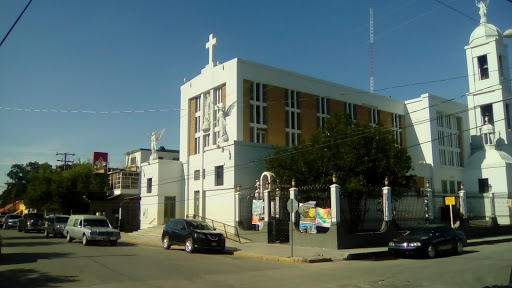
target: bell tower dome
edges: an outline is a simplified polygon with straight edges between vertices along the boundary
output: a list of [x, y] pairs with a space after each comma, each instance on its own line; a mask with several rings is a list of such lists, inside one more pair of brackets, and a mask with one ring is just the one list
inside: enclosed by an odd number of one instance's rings
[[[472, 154], [483, 147], [483, 140], [479, 130], [486, 124], [490, 124], [494, 127], [497, 147], [503, 144], [510, 144], [512, 140], [512, 123], [510, 117], [510, 113], [512, 113], [512, 97], [510, 87], [510, 74], [507, 47], [503, 40], [503, 34], [498, 28], [491, 24], [487, 23], [487, 7], [485, 7], [485, 12], [482, 17], [482, 6], [480, 12], [482, 18], [480, 24], [473, 32], [470, 37], [469, 45], [465, 47], [467, 60], [469, 88], [467, 95]], [[487, 123], [485, 117], [489, 117]]]

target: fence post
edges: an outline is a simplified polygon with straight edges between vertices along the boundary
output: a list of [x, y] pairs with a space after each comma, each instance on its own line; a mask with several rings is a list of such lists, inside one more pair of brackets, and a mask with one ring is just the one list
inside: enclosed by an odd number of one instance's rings
[[427, 188], [425, 189], [426, 195], [426, 208], [426, 221], [427, 219], [428, 223], [432, 223], [433, 218], [434, 220], [434, 215], [433, 211], [434, 209], [433, 194], [432, 189], [429, 188], [429, 182], [427, 179]]
[[391, 189], [388, 185], [388, 178], [386, 177], [385, 183], [385, 187], [382, 188], [383, 194], [383, 200], [382, 198], [383, 207], [384, 221], [391, 221], [392, 219], [392, 208], [391, 193]]
[[270, 190], [265, 190], [264, 193], [264, 221], [267, 221], [267, 223], [270, 219], [269, 215], [270, 207]]
[[459, 192], [459, 198], [460, 212], [463, 219], [467, 218], [467, 201], [466, 192], [463, 188], [463, 186], [462, 186], [460, 191]]
[[239, 221], [240, 221], [240, 209], [241, 193], [242, 192], [238, 191], [236, 192], [235, 193], [235, 226], [237, 226]]
[[340, 199], [339, 190], [340, 186], [335, 183], [330, 186], [331, 198], [331, 216], [332, 220], [331, 221], [335, 223], [339, 223], [340, 221], [340, 211], [338, 211], [340, 206]]
[[495, 195], [494, 191], [490, 191], [490, 205], [491, 215], [492, 219], [496, 218], [495, 203]]

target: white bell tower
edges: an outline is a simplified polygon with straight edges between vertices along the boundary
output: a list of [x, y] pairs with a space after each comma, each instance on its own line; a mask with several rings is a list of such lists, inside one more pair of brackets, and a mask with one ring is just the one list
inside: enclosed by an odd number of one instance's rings
[[[510, 88], [510, 78], [509, 61], [507, 47], [503, 40], [503, 35], [501, 31], [493, 25], [488, 23], [484, 12], [483, 17], [481, 9], [481, 20], [480, 24], [473, 32], [470, 38], [469, 45], [465, 47], [467, 60], [469, 87], [469, 93], [467, 94], [472, 154], [482, 148], [484, 143], [481, 132], [481, 128], [486, 124], [494, 125], [496, 141], [496, 148], [498, 149], [505, 144], [512, 144], [512, 119], [510, 119], [512, 112], [512, 94]], [[488, 123], [485, 122], [486, 116], [488, 117]]]

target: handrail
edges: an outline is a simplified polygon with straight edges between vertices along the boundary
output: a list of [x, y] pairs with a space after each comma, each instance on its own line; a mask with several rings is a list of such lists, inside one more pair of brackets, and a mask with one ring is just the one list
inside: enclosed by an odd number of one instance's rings
[[185, 216], [188, 219], [198, 219], [206, 222], [210, 222], [213, 228], [216, 228], [215, 224], [217, 223], [217, 227], [223, 227], [225, 238], [242, 243], [240, 235], [237, 227], [227, 224], [211, 219], [197, 215], [189, 214]]

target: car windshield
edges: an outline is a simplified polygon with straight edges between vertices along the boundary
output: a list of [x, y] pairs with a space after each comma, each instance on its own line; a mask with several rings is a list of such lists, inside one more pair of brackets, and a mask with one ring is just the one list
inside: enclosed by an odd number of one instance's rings
[[19, 215], [11, 215], [10, 214], [9, 219], [19, 219], [22, 217]]
[[85, 219], [84, 222], [83, 226], [86, 227], [86, 226], [95, 227], [110, 227], [108, 221], [103, 219]]
[[204, 222], [191, 222], [189, 223], [192, 229], [201, 230], [213, 230], [213, 229], [208, 223]]
[[408, 231], [403, 235], [406, 236], [411, 236], [424, 237], [428, 237], [432, 235], [433, 228], [423, 227], [422, 228], [418, 228]]
[[55, 219], [55, 223], [67, 223], [69, 218], [70, 217], [56, 217]]

